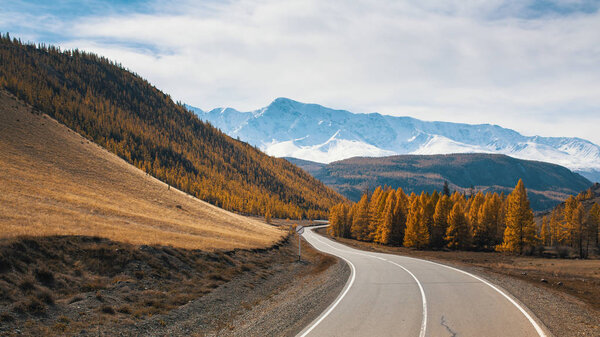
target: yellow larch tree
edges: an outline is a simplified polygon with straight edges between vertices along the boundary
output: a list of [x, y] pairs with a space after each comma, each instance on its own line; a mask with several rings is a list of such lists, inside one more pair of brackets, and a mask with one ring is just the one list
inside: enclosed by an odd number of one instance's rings
[[484, 249], [494, 249], [500, 242], [498, 233], [501, 227], [501, 215], [502, 201], [497, 193], [493, 194], [489, 193], [485, 195], [485, 199], [479, 210], [476, 223], [472, 225], [473, 242], [476, 247]]
[[434, 214], [433, 219], [433, 226], [430, 235], [430, 244], [432, 248], [441, 248], [445, 245], [445, 241], [446, 231], [448, 227], [448, 219], [450, 212], [452, 208], [452, 203], [450, 199], [447, 195], [443, 194], [438, 200], [436, 205]]
[[469, 205], [468, 214], [468, 220], [470, 227], [472, 231], [479, 225], [479, 212], [485, 201], [485, 197], [480, 190], [475, 196], [471, 198]]
[[535, 224], [533, 218], [533, 213], [530, 207], [530, 203], [527, 197], [527, 192], [523, 181], [520, 179], [515, 188], [507, 198], [506, 220], [506, 227], [504, 234], [503, 243], [497, 248], [502, 251], [522, 254], [525, 247], [536, 245], [536, 235]]
[[584, 247], [583, 243], [585, 234], [583, 221], [584, 219], [584, 208], [582, 202], [578, 200], [577, 205], [573, 211], [569, 225], [569, 230], [571, 233], [571, 242], [572, 246], [578, 250], [580, 258], [585, 258]]
[[[436, 191], [434, 194], [430, 195], [426, 193], [422, 193], [419, 198], [421, 207], [420, 210], [421, 213], [419, 219], [420, 221], [419, 228], [423, 228], [427, 229], [427, 233], [431, 233], [433, 225], [433, 218], [436, 204], [433, 202], [437, 202], [438, 195]], [[429, 237], [427, 241], [429, 244]]]
[[409, 210], [408, 209], [410, 205], [408, 197], [401, 188], [398, 188], [395, 193], [395, 201], [396, 199], [393, 215], [392, 232], [390, 238], [390, 244], [396, 245], [400, 245], [403, 243], [406, 226], [407, 218]]
[[404, 246], [407, 247], [421, 249], [426, 247], [429, 242], [429, 234], [426, 226], [421, 226], [422, 222], [420, 218], [422, 213], [421, 208], [419, 197], [412, 197], [410, 209], [408, 214], [406, 228], [404, 238]]
[[550, 245], [551, 240], [549, 239], [551, 238], [549, 221], [547, 216], [543, 216], [542, 221], [542, 226], [541, 224], [539, 239], [541, 243], [545, 246]]
[[589, 226], [592, 231], [592, 235], [594, 231], [595, 233], [595, 239], [594, 237], [595, 244], [599, 249], [600, 247], [600, 206], [598, 203], [594, 203], [594, 204], [591, 209], [588, 216], [588, 220]]
[[465, 249], [470, 247], [471, 240], [469, 227], [465, 212], [460, 203], [455, 204], [450, 212], [448, 219], [448, 225], [446, 233], [445, 241], [447, 242], [447, 247], [451, 249]]
[[396, 205], [396, 193], [389, 193], [386, 201], [382, 216], [379, 223], [375, 237], [375, 242], [382, 244], [390, 244], [393, 239], [394, 214], [394, 210]]
[[368, 234], [367, 238], [364, 240], [374, 241], [377, 229], [382, 219], [383, 208], [385, 207], [385, 203], [387, 195], [387, 191], [380, 186], [375, 189], [375, 190], [370, 200], [368, 208], [369, 217]]
[[368, 231], [369, 227], [369, 197], [367, 193], [363, 194], [363, 195], [358, 203], [354, 205], [353, 216], [353, 220], [351, 228], [351, 232], [353, 237], [359, 240], [365, 241], [368, 240], [369, 235]]
[[550, 229], [550, 245], [555, 246], [564, 244], [565, 239], [563, 233], [561, 219], [561, 215], [559, 209], [555, 208], [551, 213], [549, 225]]
[[350, 238], [350, 227], [348, 221], [348, 215], [349, 209], [347, 204], [341, 203], [334, 206], [330, 209], [329, 220], [330, 224], [328, 228], [328, 232], [332, 235], [339, 237]]

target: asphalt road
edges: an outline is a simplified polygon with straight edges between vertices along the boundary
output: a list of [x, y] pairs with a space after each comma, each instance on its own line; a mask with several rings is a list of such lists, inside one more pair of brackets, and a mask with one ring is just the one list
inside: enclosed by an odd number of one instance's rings
[[551, 336], [547, 329], [522, 305], [505, 292], [482, 278], [454, 268], [429, 261], [396, 255], [368, 252], [354, 249], [316, 234], [307, 228], [303, 235], [304, 239], [317, 249], [344, 259], [351, 267], [352, 273], [345, 287], [329, 308], [303, 330], [298, 336], [435, 336], [474, 336], [478, 337], [507, 336]]

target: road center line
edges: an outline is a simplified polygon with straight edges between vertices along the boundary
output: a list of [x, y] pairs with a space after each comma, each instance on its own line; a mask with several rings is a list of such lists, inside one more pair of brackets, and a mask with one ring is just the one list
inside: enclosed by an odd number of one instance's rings
[[[528, 320], [533, 326], [540, 337], [549, 337], [538, 323], [529, 313], [526, 309], [505, 292], [490, 282], [480, 277], [460, 269], [443, 264], [423, 259], [403, 256], [402, 257], [415, 260], [423, 261], [450, 269], [467, 275], [487, 285], [503, 296], [519, 310]], [[423, 306], [423, 319], [421, 329], [420, 337], [424, 337], [426, 328], [426, 314], [427, 316], [426, 299], [424, 293], [423, 287], [414, 274], [404, 267], [394, 262], [381, 257], [357, 252], [355, 252], [356, 249], [348, 247], [347, 252], [326, 243], [316, 238], [316, 234], [312, 237], [322, 243], [336, 250], [345, 252], [346, 253], [354, 254], [377, 258], [388, 262], [402, 268], [414, 278], [421, 291]], [[348, 260], [342, 257], [346, 261], [350, 263]]]
[[[375, 258], [392, 264], [402, 269], [410, 275], [414, 279], [418, 286], [422, 297], [422, 320], [419, 337], [425, 337], [426, 333], [427, 315], [427, 305], [425, 293], [421, 283], [413, 273], [403, 266], [399, 264], [379, 256], [367, 254], [355, 251], [355, 249], [349, 248], [343, 250], [333, 246], [323, 241], [311, 232], [312, 238], [321, 243], [335, 250], [347, 253], [365, 256], [371, 258]], [[352, 279], [350, 285], [327, 312], [321, 317], [303, 334], [298, 337], [304, 337], [330, 313], [345, 295], [354, 281], [355, 273], [354, 265], [348, 260], [342, 256], [338, 256], [350, 264], [352, 271]]]
[[426, 333], [427, 315], [427, 305], [425, 293], [421, 283], [413, 273], [403, 266], [392, 261], [386, 260], [387, 262], [392, 264], [402, 269], [412, 276], [412, 277], [416, 282], [420, 290], [422, 298], [422, 313], [423, 317], [420, 332], [419, 337], [425, 337]]
[[499, 293], [513, 304], [529, 321], [533, 326], [540, 337], [548, 337], [544, 331], [541, 327], [531, 315], [518, 303], [510, 296], [493, 284], [482, 278], [468, 272], [443, 264], [427, 260], [421, 259], [411, 258], [413, 259], [425, 261], [430, 263], [448, 268], [452, 270], [457, 271], [472, 277], [482, 282], [490, 287]]
[[[347, 259], [341, 256], [338, 256], [348, 263], [351, 268], [351, 276], [350, 280], [345, 289], [342, 293], [330, 307], [327, 311], [322, 314], [310, 327], [300, 335], [297, 337], [304, 337], [308, 335], [318, 324], [330, 314], [346, 295], [349, 290], [352, 286], [355, 280], [356, 272], [355, 266]], [[339, 250], [339, 249], [332, 246], [324, 242], [313, 236], [313, 239], [334, 249]]]

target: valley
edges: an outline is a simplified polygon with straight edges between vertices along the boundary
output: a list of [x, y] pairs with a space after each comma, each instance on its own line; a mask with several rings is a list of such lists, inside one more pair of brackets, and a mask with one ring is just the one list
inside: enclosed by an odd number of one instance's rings
[[[600, 147], [581, 138], [527, 136], [498, 126], [421, 121], [415, 118], [353, 113], [280, 98], [264, 108], [244, 113], [228, 107], [205, 111], [175, 101], [148, 81], [118, 63], [92, 53], [24, 42], [2, 34], [0, 41], [0, 335], [240, 336], [401, 335], [451, 334], [536, 336], [559, 335], [597, 335], [600, 190], [598, 180]], [[330, 221], [328, 229], [295, 231]], [[442, 262], [457, 267], [449, 268], [426, 260]]]

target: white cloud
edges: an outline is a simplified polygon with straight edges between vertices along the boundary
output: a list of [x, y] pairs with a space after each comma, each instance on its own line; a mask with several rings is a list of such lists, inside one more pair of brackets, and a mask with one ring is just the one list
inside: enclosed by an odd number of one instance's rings
[[[114, 59], [146, 78], [176, 99], [205, 109], [217, 106], [231, 106], [241, 110], [250, 110], [266, 105], [275, 97], [282, 96], [358, 112], [376, 111], [387, 114], [410, 115], [423, 119], [498, 124], [530, 134], [536, 133], [557, 136], [579, 136], [600, 143], [600, 134], [593, 125], [600, 125], [600, 14], [575, 12], [564, 15], [553, 9], [546, 16], [528, 9], [529, 3], [518, 1], [425, 1], [413, 3], [406, 1], [381, 1], [258, 0], [252, 1], [206, 2], [199, 8], [194, 2], [155, 4], [154, 14], [139, 14], [84, 17], [57, 26], [61, 46], [91, 50]], [[585, 1], [567, 1], [556, 6], [562, 8], [582, 7]]]

